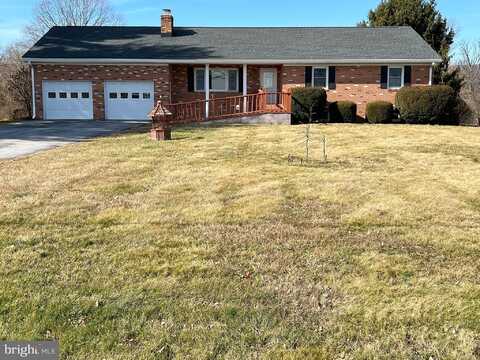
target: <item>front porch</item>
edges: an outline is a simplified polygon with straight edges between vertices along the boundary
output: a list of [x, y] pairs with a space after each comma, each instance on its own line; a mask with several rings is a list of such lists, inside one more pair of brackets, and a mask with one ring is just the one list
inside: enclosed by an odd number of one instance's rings
[[[287, 89], [282, 92], [282, 72], [283, 66], [275, 65], [264, 65], [236, 64], [228, 65], [204, 64], [200, 65], [174, 64], [170, 65], [171, 92], [170, 101], [162, 98], [150, 115], [156, 118], [157, 127], [169, 127], [169, 125], [222, 120], [233, 118], [239, 119], [267, 114], [291, 114], [291, 92]], [[283, 116], [281, 122], [285, 122], [286, 116]]]
[[170, 69], [171, 103], [191, 102], [198, 100], [210, 100], [258, 93], [260, 89], [270, 92], [281, 92], [283, 84], [282, 81], [282, 75], [283, 65], [278, 65], [264, 64], [260, 65], [256, 64], [171, 64]]
[[186, 124], [203, 123], [213, 121], [248, 123], [290, 124], [290, 118], [292, 102], [292, 96], [290, 90], [283, 92], [267, 92], [261, 89], [258, 93], [244, 95], [176, 103], [171, 104], [159, 101], [150, 114], [153, 122], [152, 131], [152, 137], [156, 139], [164, 139], [164, 134], [167, 133], [169, 137], [171, 127], [177, 125]]

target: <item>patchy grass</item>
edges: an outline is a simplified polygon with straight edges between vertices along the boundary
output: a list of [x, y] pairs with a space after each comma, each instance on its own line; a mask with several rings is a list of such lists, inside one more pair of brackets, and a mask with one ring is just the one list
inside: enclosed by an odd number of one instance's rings
[[391, 359], [480, 359], [480, 132], [476, 128], [403, 126], [331, 125], [313, 127], [313, 158], [320, 159], [320, 134], [327, 135], [329, 163], [310, 167], [288, 165], [288, 155], [301, 156], [302, 127], [274, 126], [238, 126], [185, 129], [174, 132], [175, 142], [153, 142], [144, 134], [129, 134], [56, 149], [16, 161], [2, 161], [0, 196], [0, 267], [2, 286], [0, 293], [0, 337], [6, 339], [60, 339], [63, 359], [165, 359], [180, 358]]

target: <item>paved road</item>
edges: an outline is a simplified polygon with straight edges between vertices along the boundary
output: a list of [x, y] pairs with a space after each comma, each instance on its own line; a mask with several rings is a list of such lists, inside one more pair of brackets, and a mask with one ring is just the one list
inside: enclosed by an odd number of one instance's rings
[[65, 120], [45, 121], [37, 121], [22, 121], [10, 123], [0, 123], [0, 159], [10, 159], [20, 157], [67, 144], [88, 140], [97, 137], [107, 136], [146, 124], [149, 121], [126, 121], [122, 120], [108, 121]]

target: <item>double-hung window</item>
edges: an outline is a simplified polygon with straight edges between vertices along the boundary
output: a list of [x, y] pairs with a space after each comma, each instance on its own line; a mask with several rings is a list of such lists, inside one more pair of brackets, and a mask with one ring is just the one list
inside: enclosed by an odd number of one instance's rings
[[397, 89], [401, 88], [404, 84], [403, 83], [403, 76], [404, 68], [400, 66], [391, 66], [390, 68], [389, 66], [388, 77], [388, 88], [391, 89]]
[[[238, 80], [238, 69], [212, 68], [209, 75], [210, 77], [210, 90], [214, 92], [238, 92], [239, 87]], [[200, 92], [205, 91], [205, 69], [201, 68], [197, 68], [194, 73], [195, 75], [194, 83], [195, 85], [195, 91]]]
[[314, 67], [312, 73], [312, 81], [313, 87], [328, 88], [328, 67]]

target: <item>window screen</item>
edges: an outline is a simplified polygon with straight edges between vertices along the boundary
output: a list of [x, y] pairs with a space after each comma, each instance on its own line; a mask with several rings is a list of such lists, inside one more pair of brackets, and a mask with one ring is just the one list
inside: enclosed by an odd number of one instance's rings
[[390, 69], [389, 67], [389, 88], [400, 88], [402, 85], [402, 72], [403, 74], [402, 68], [395, 68], [391, 67]]
[[[238, 91], [238, 69], [230, 69], [214, 68], [210, 70], [210, 89], [213, 91]], [[205, 69], [195, 69], [195, 91], [205, 91]]]
[[212, 70], [211, 73], [211, 82], [212, 90], [217, 91], [223, 91], [227, 90], [226, 82], [227, 78], [226, 71], [222, 70]]
[[327, 86], [327, 69], [325, 68], [314, 68], [313, 75], [313, 86], [315, 87], [319, 87], [326, 88]]
[[195, 72], [195, 90], [198, 91], [204, 91], [205, 89], [205, 70], [203, 69], [196, 69]]
[[228, 73], [228, 90], [231, 91], [237, 91], [238, 73], [238, 71], [236, 70], [229, 70]]

